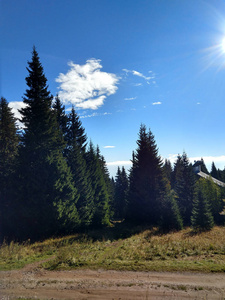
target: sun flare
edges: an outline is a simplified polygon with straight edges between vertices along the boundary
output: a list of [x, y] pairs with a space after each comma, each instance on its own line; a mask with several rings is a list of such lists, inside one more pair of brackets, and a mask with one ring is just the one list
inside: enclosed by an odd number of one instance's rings
[[222, 41], [221, 46], [222, 52], [225, 53], [225, 37]]

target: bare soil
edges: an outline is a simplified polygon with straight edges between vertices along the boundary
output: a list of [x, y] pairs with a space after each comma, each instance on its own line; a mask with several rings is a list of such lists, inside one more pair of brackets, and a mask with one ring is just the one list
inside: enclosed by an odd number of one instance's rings
[[214, 274], [186, 273], [152, 272], [136, 272], [93, 270], [55, 271], [47, 271], [41, 268], [39, 263], [35, 263], [27, 266], [21, 270], [5, 271], [0, 271], [0, 300], [17, 299], [21, 298], [44, 299], [58, 300], [59, 299], [93, 299], [104, 300], [109, 299], [114, 300], [135, 299], [180, 299], [225, 299], [225, 274], [220, 273]]

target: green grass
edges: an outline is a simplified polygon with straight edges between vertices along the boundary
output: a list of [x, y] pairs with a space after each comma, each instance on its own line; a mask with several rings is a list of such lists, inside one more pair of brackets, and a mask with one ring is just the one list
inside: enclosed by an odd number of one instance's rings
[[31, 244], [27, 243], [22, 244], [12, 243], [9, 245], [3, 244], [0, 249], [0, 269], [4, 270], [15, 268], [19, 268], [30, 262], [41, 260], [52, 256], [52, 259], [42, 265], [49, 270], [67, 270], [80, 268], [125, 270], [142, 271], [182, 271], [205, 272], [225, 272], [225, 227], [215, 227], [210, 231], [196, 234], [189, 228], [183, 230], [178, 232], [173, 232], [165, 234], [161, 233], [155, 228], [151, 229], [133, 228], [131, 233], [124, 224], [118, 224], [113, 228], [97, 231], [91, 231], [85, 234], [71, 236], [55, 239], [50, 239], [43, 242]]

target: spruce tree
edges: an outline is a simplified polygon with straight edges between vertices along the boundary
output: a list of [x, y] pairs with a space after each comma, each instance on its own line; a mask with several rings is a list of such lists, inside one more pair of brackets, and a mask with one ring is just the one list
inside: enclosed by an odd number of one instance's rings
[[201, 160], [201, 171], [207, 174], [209, 174], [208, 170], [202, 157]]
[[69, 145], [71, 140], [74, 142], [76, 142], [76, 145], [85, 153], [87, 142], [87, 137], [85, 133], [85, 129], [83, 127], [78, 115], [76, 113], [74, 108], [73, 106], [69, 117], [69, 126], [70, 128], [66, 133], [65, 139], [68, 145]]
[[96, 152], [102, 175], [103, 175], [103, 177], [107, 191], [107, 192], [109, 199], [109, 203], [108, 201], [109, 207], [109, 214], [111, 220], [112, 218], [114, 213], [113, 208], [113, 187], [112, 182], [110, 178], [110, 176], [105, 159], [103, 155], [101, 155], [100, 150], [98, 144], [97, 147]]
[[17, 160], [19, 138], [17, 132], [16, 120], [10, 108], [6, 99], [2, 97], [0, 101], [0, 242], [4, 236], [9, 236], [12, 234], [13, 228], [12, 228], [15, 210], [15, 199], [13, 198], [14, 194], [15, 182], [16, 158]]
[[204, 194], [210, 206], [210, 208], [214, 221], [217, 225], [221, 225], [224, 224], [224, 215], [219, 214], [223, 211], [225, 204], [223, 198], [223, 190], [224, 188], [219, 186], [213, 182], [212, 178], [208, 178], [210, 179], [201, 179], [201, 185], [202, 191]]
[[210, 175], [215, 178], [219, 180], [218, 171], [213, 161], [212, 163]]
[[166, 189], [162, 168], [162, 162], [161, 158], [158, 154], [157, 146], [153, 135], [151, 131], [147, 132], [145, 126], [141, 125], [139, 133], [139, 138], [137, 142], [138, 146], [137, 150], [133, 155], [132, 166], [130, 176], [130, 187], [128, 201], [129, 201], [127, 218], [131, 221], [138, 223], [158, 224], [160, 222], [161, 214], [161, 204], [162, 204]]
[[163, 201], [162, 208], [162, 220], [160, 226], [165, 230], [169, 230], [174, 229], [179, 230], [183, 228], [183, 222], [179, 209], [177, 202], [177, 197], [174, 191], [169, 189], [168, 189]]
[[172, 166], [170, 160], [165, 159], [165, 161], [163, 167], [164, 176], [166, 177], [170, 184], [171, 184], [172, 176]]
[[62, 131], [63, 135], [64, 136], [66, 132], [67, 122], [67, 116], [65, 112], [65, 105], [63, 105], [58, 95], [57, 95], [53, 104], [53, 108], [55, 112], [56, 116], [57, 122], [59, 126]]
[[177, 161], [175, 163], [173, 175], [174, 181], [174, 185], [173, 187], [178, 197], [178, 204], [183, 221], [184, 225], [190, 225], [191, 221], [190, 221], [193, 205], [194, 194], [195, 184], [195, 177], [192, 169], [192, 165], [191, 165], [185, 152], [184, 152], [182, 156], [178, 155]]
[[91, 180], [92, 188], [92, 189], [94, 193], [94, 208], [92, 224], [95, 227], [107, 226], [110, 225], [110, 198], [105, 180], [104, 175], [102, 171], [99, 159], [97, 152], [94, 148], [94, 147], [91, 141], [87, 152], [85, 153], [85, 157], [87, 165]]
[[67, 127], [65, 137], [67, 144], [65, 152], [65, 155], [73, 176], [73, 184], [77, 189], [80, 195], [79, 199], [77, 203], [77, 207], [80, 217], [82, 226], [89, 226], [92, 222], [93, 215], [94, 209], [94, 193], [92, 189], [91, 180], [84, 156], [84, 152], [86, 137], [84, 130], [73, 107], [70, 114], [68, 117]]
[[65, 146], [62, 134], [57, 125], [56, 116], [54, 112], [51, 108], [52, 104], [52, 96], [48, 90], [47, 81], [37, 52], [34, 46], [32, 54], [32, 59], [28, 64], [28, 76], [26, 77], [27, 89], [23, 99], [26, 107], [20, 110], [22, 117], [21, 121], [24, 123], [24, 129], [20, 151], [20, 163], [19, 168], [21, 181], [20, 200], [21, 206], [20, 213], [21, 227], [18, 234], [30, 238], [38, 238], [61, 232], [71, 232], [76, 229], [79, 223], [79, 218], [76, 206], [79, 196], [76, 189], [72, 186], [72, 177], [63, 154]]
[[210, 206], [205, 193], [204, 192], [204, 179], [200, 179], [196, 184], [196, 188], [195, 193], [193, 208], [191, 219], [191, 223], [193, 228], [196, 230], [209, 230], [213, 227], [214, 223], [213, 217], [210, 208]]
[[115, 218], [121, 220], [125, 218], [126, 214], [127, 206], [128, 186], [128, 178], [124, 167], [122, 167], [122, 171], [119, 166], [118, 168], [115, 180], [115, 193], [114, 198], [115, 196], [114, 202]]

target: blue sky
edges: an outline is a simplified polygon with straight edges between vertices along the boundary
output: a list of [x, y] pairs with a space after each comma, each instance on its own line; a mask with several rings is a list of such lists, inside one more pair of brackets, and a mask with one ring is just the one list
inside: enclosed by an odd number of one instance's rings
[[153, 131], [162, 158], [169, 158], [173, 161], [178, 153], [186, 152], [191, 161], [203, 157], [209, 169], [213, 160], [221, 170], [225, 165], [225, 49], [224, 43], [225, 35], [225, 1], [219, 0], [112, 0], [0, 0], [0, 95], [6, 98], [14, 109], [21, 106], [22, 98], [26, 88], [25, 80], [27, 63], [31, 58], [32, 46], [36, 46], [47, 77], [50, 91], [54, 96], [58, 93], [68, 109], [74, 104], [89, 138], [99, 147], [107, 162], [110, 171], [113, 176], [118, 165], [125, 165], [129, 170], [132, 151], [136, 149], [136, 142], [141, 122]]

